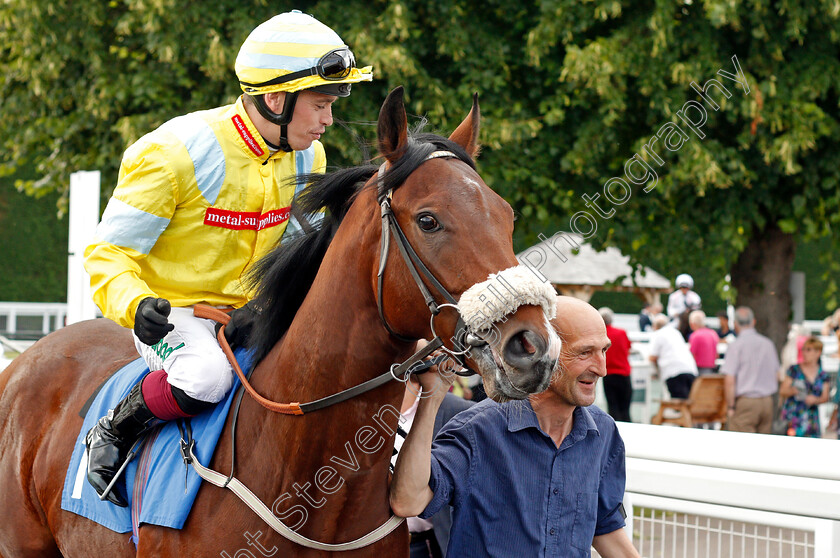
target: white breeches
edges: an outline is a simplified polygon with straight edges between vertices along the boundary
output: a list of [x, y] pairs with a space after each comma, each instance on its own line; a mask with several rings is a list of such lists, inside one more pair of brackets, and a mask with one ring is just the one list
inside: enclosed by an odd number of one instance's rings
[[232, 386], [234, 372], [215, 336], [216, 321], [194, 317], [192, 307], [172, 309], [168, 320], [176, 327], [154, 346], [149, 346], [143, 343], [134, 335], [136, 348], [151, 370], [164, 370], [168, 375], [169, 384], [182, 390], [189, 396], [199, 400], [214, 403], [221, 401]]

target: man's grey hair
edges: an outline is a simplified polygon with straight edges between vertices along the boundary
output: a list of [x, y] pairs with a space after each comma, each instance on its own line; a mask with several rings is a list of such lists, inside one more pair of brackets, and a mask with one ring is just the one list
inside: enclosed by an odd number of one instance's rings
[[654, 316], [652, 323], [654, 330], [660, 329], [669, 323], [669, 319], [665, 314], [661, 314], [661, 313]]
[[735, 323], [742, 327], [751, 327], [755, 319], [754, 314], [750, 307], [742, 306], [735, 309]]
[[689, 324], [697, 326], [699, 328], [705, 327], [705, 322], [706, 314], [701, 310], [693, 310], [689, 315]]
[[613, 321], [614, 315], [613, 311], [607, 307], [603, 307], [598, 310], [606, 325], [611, 325]]

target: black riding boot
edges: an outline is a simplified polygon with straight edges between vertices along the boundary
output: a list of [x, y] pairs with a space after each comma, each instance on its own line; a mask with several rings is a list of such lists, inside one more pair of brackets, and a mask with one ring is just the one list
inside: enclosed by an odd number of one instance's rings
[[[151, 413], [143, 399], [140, 382], [134, 386], [127, 396], [121, 401], [89, 431], [85, 438], [88, 459], [87, 468], [87, 478], [98, 494], [102, 494], [110, 483], [125, 460], [129, 451], [137, 439], [148, 430], [161, 422]], [[118, 493], [115, 486], [106, 497], [110, 502], [122, 507], [127, 507], [127, 500]]]

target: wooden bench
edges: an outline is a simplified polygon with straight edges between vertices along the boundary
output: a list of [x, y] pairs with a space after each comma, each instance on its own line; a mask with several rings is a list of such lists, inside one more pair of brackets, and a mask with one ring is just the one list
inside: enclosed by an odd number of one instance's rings
[[[719, 423], [723, 425], [727, 418], [727, 410], [724, 385], [725, 377], [721, 374], [699, 376], [693, 382], [688, 399], [674, 399], [661, 401], [658, 412], [651, 420], [651, 424], [657, 425], [664, 424], [672, 424], [684, 427], [691, 427], [702, 424]], [[665, 417], [667, 408], [674, 411], [669, 417]]]

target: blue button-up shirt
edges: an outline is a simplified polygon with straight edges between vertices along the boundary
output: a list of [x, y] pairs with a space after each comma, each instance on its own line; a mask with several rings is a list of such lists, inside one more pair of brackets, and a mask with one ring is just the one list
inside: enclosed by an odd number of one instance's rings
[[420, 517], [430, 517], [447, 504], [453, 505], [453, 524], [447, 554], [454, 557], [589, 557], [593, 536], [610, 533], [624, 526], [623, 499], [625, 483], [625, 459], [624, 446], [614, 422], [606, 413], [595, 407], [575, 408], [573, 428], [558, 449], [550, 437], [540, 429], [536, 415], [528, 401], [518, 401], [499, 404], [486, 400], [452, 418], [435, 439], [432, 450], [430, 486], [435, 495]]

